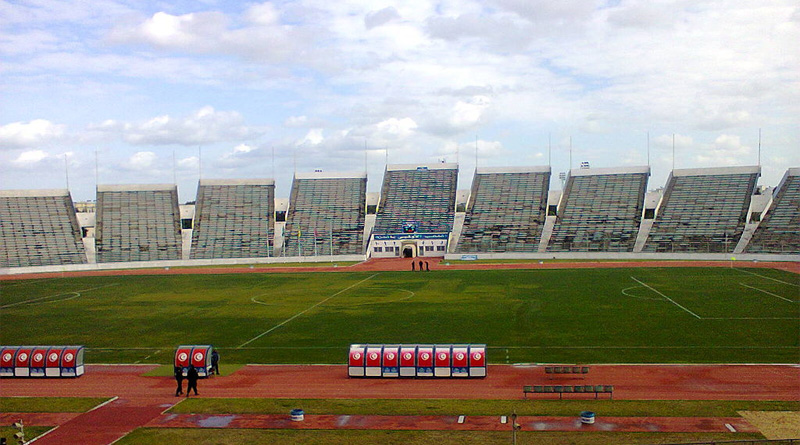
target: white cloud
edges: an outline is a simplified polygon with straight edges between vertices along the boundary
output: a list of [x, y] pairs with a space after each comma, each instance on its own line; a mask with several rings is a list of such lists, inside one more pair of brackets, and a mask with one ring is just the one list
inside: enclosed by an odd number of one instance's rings
[[140, 152], [137, 152], [127, 159], [126, 165], [129, 169], [138, 171], [151, 170], [157, 165], [158, 157], [154, 152], [148, 151], [144, 151]]
[[323, 135], [323, 129], [319, 128], [315, 128], [308, 131], [308, 133], [300, 140], [297, 143], [298, 146], [305, 145], [318, 145], [322, 143], [325, 139]]
[[25, 151], [19, 154], [19, 155], [15, 160], [11, 161], [19, 165], [26, 165], [35, 164], [47, 159], [51, 155], [41, 150], [28, 150], [30, 151]]
[[375, 125], [375, 131], [385, 138], [388, 137], [393, 139], [400, 138], [406, 138], [412, 136], [415, 130], [418, 126], [414, 120], [408, 117], [400, 119], [392, 117]]
[[191, 146], [226, 141], [232, 141], [251, 138], [259, 135], [261, 130], [245, 125], [240, 113], [233, 111], [218, 111], [209, 105], [197, 110], [188, 116], [175, 118], [168, 115], [157, 116], [141, 123], [120, 122], [113, 120], [106, 120], [99, 124], [89, 126], [88, 130], [110, 136], [116, 136], [133, 145], [178, 145]]
[[0, 126], [0, 149], [6, 148], [15, 148], [32, 147], [44, 144], [56, 140], [64, 135], [66, 126], [53, 123], [44, 119], [36, 119], [28, 122], [15, 122]]

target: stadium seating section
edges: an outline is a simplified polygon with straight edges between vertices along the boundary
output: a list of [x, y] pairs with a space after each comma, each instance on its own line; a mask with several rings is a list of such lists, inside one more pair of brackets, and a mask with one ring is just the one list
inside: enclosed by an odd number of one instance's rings
[[429, 166], [388, 166], [385, 174], [373, 234], [392, 234], [403, 233], [405, 224], [413, 221], [416, 225], [416, 233], [449, 233], [452, 229], [455, 210], [455, 200], [458, 171], [456, 164], [438, 164]]
[[[201, 180], [198, 186], [193, 220], [191, 242], [183, 239], [176, 184], [98, 186], [95, 217], [78, 215], [68, 190], [0, 191], [0, 267], [16, 267], [81, 264], [95, 260], [99, 263], [167, 260], [196, 259], [259, 258], [276, 256], [361, 255], [365, 253], [366, 202], [367, 174], [317, 172], [294, 175], [280, 250], [275, 249], [275, 185], [272, 179]], [[555, 219], [547, 219], [550, 182], [550, 167], [509, 167], [476, 169], [455, 253], [540, 252], [540, 247], [548, 252], [633, 252], [634, 248], [657, 253], [730, 253], [743, 248], [745, 253], [772, 254], [799, 254], [800, 246], [800, 168], [789, 168], [776, 188], [753, 203], [753, 219], [759, 223], [746, 224], [761, 168], [757, 166], [673, 170], [667, 181], [654, 215], [639, 233], [650, 167], [631, 167], [572, 170], [566, 180]], [[456, 164], [386, 165], [372, 235], [447, 234], [453, 231], [458, 168]], [[87, 232], [88, 240], [82, 240], [82, 224]], [[93, 232], [95, 255], [89, 249]]]
[[589, 251], [632, 252], [639, 228], [649, 172], [647, 167], [631, 172], [604, 172], [605, 169], [589, 170], [573, 170], [568, 178], [558, 211], [558, 216], [547, 248], [548, 252], [584, 252]]
[[533, 252], [537, 250], [545, 218], [550, 176], [549, 167], [539, 171], [496, 171], [476, 172], [466, 212], [464, 224], [456, 251], [461, 252]]
[[271, 243], [273, 239], [274, 225], [274, 180], [201, 180], [198, 187], [190, 257], [202, 259], [223, 258], [255, 258], [272, 256]]
[[752, 168], [730, 168], [675, 170], [669, 179], [654, 223], [643, 251], [648, 252], [732, 252], [743, 233], [750, 202], [759, 174], [758, 167]]
[[0, 267], [14, 267], [77, 264], [86, 263], [87, 259], [81, 237], [81, 231], [77, 221], [75, 210], [70, 193], [66, 190], [35, 190], [31, 191], [0, 191]]
[[796, 254], [800, 253], [800, 168], [795, 168], [787, 171], [778, 187], [774, 190], [773, 201], [771, 206], [759, 225], [746, 249], [747, 253], [791, 253]]
[[295, 256], [364, 254], [363, 235], [365, 221], [366, 175], [344, 175], [310, 174], [303, 175], [297, 174], [293, 181], [289, 204], [289, 209], [284, 230], [284, 256]]
[[180, 215], [178, 205], [177, 189], [175, 185], [134, 185], [130, 186], [98, 186], [97, 195], [96, 244], [98, 262], [112, 262], [174, 260], [181, 259]]

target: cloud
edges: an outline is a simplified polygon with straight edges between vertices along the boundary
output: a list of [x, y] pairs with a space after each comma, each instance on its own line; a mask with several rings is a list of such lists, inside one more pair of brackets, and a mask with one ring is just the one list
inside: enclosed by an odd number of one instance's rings
[[15, 122], [0, 126], [0, 149], [7, 149], [33, 147], [48, 143], [57, 140], [63, 136], [67, 126], [53, 123], [44, 119], [36, 119], [28, 122]]
[[252, 5], [239, 16], [229, 15], [219, 11], [199, 12], [175, 15], [162, 11], [156, 13], [138, 24], [121, 24], [111, 31], [109, 39], [116, 44], [128, 45], [145, 44], [158, 49], [203, 54], [233, 55], [245, 58], [267, 62], [282, 62], [291, 60], [300, 53], [307, 52], [318, 33], [291, 24], [281, 23], [280, 12], [270, 3]]
[[262, 130], [246, 126], [240, 113], [233, 111], [218, 111], [208, 105], [197, 110], [188, 116], [176, 118], [168, 115], [157, 116], [146, 121], [138, 123], [130, 123], [107, 120], [99, 124], [91, 125], [88, 129], [93, 132], [116, 136], [133, 145], [177, 145], [190, 146], [227, 141], [233, 141], [257, 137]]
[[391, 6], [377, 11], [368, 13], [364, 19], [365, 28], [369, 30], [401, 18], [396, 8]]
[[128, 169], [138, 171], [144, 171], [153, 170], [156, 166], [158, 162], [158, 156], [154, 152], [148, 151], [143, 151], [141, 152], [137, 152], [129, 157], [125, 165]]
[[25, 151], [19, 154], [19, 156], [14, 160], [12, 162], [18, 165], [26, 165], [35, 164], [47, 159], [51, 155], [41, 150], [28, 150], [30, 151]]

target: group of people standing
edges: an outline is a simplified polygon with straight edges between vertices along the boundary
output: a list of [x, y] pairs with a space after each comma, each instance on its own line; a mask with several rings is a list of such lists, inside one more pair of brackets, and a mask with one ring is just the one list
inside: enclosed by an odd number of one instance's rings
[[[418, 262], [419, 266], [419, 271], [430, 271], [429, 265], [428, 261], [419, 260]], [[412, 260], [411, 262], [411, 266], [412, 266], [411, 270], [414, 271], [416, 270], [416, 260]], [[424, 270], [423, 268], [424, 265]]]
[[[194, 389], [194, 394], [198, 396], [197, 383], [199, 379], [199, 374], [194, 365], [190, 364], [185, 377], [183, 373], [183, 369], [179, 366], [174, 366], [174, 374], [177, 384], [175, 396], [183, 395], [183, 380], [187, 379], [186, 397], [190, 397], [190, 392]], [[208, 370], [208, 375], [220, 375], [219, 368], [219, 353], [214, 349], [211, 355], [211, 365]]]

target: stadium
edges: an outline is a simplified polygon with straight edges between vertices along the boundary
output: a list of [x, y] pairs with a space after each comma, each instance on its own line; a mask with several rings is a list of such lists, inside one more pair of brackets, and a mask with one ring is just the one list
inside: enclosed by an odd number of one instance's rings
[[[194, 200], [180, 204], [176, 184], [97, 185], [94, 202], [74, 203], [69, 190], [0, 190], [0, 346], [82, 345], [86, 371], [67, 379], [15, 375], [14, 365], [0, 369], [0, 418], [8, 425], [19, 421], [42, 443], [504, 443], [630, 443], [800, 443], [796, 425], [800, 408], [800, 168], [788, 168], [778, 184], [759, 184], [761, 166], [672, 169], [665, 184], [649, 184], [650, 167], [579, 168], [554, 181], [549, 166], [476, 168], [471, 184], [459, 184], [458, 164], [386, 164], [379, 193], [368, 193], [366, 172], [295, 172], [290, 191], [276, 191], [274, 179], [201, 179]], [[479, 378], [395, 378], [378, 365], [372, 378], [349, 378], [347, 362], [350, 345], [453, 345], [453, 353], [466, 345], [486, 345], [487, 373]], [[172, 371], [178, 345], [213, 345], [222, 355], [222, 373], [200, 381], [200, 398], [174, 398]], [[305, 409], [305, 421], [292, 423], [287, 414], [294, 408]], [[0, 426], [0, 437], [11, 437], [16, 428]], [[581, 412], [592, 412], [592, 425], [580, 422]]]

